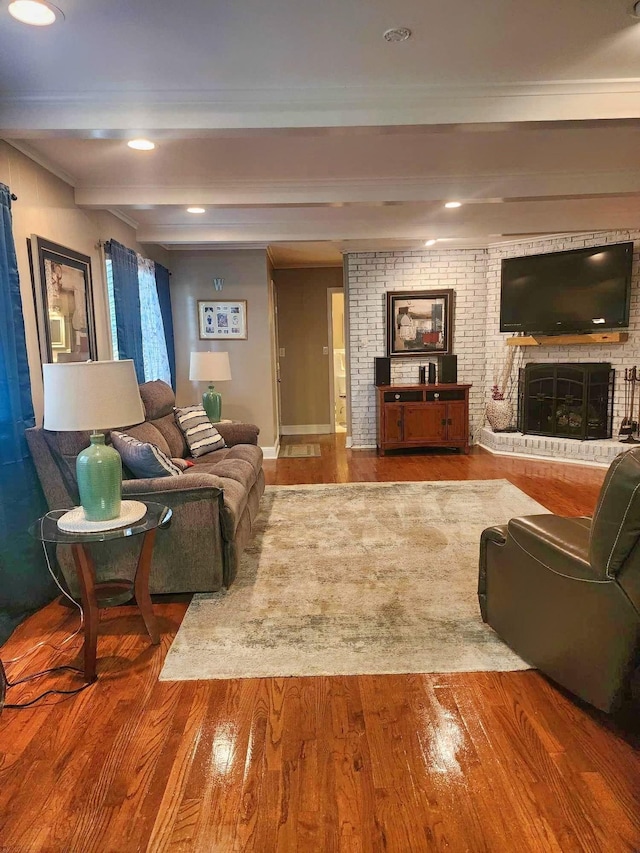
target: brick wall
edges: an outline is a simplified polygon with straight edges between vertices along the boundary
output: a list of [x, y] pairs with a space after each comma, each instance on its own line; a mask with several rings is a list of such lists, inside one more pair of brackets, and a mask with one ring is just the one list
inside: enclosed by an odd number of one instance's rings
[[490, 248], [488, 252], [487, 277], [487, 320], [485, 389], [487, 399], [497, 369], [504, 360], [507, 349], [505, 341], [510, 335], [499, 333], [499, 312], [501, 260], [508, 257], [531, 255], [634, 240], [629, 336], [628, 343], [608, 346], [598, 345], [545, 346], [519, 349], [512, 375], [514, 413], [517, 409], [517, 366], [530, 362], [610, 362], [616, 370], [614, 401], [614, 436], [617, 432], [624, 413], [624, 368], [640, 364], [640, 231], [617, 231], [585, 234], [531, 241]]
[[[470, 396], [470, 418], [475, 430], [483, 424], [485, 372], [486, 291], [487, 252], [483, 250], [427, 250], [419, 251], [354, 253], [345, 257], [347, 291], [346, 289], [350, 349], [352, 442], [354, 447], [370, 447], [376, 444], [376, 418], [374, 380], [374, 357], [386, 356], [386, 292], [451, 288], [455, 290], [453, 342], [453, 351], [458, 357], [458, 382], [474, 384]], [[428, 362], [428, 358], [392, 358], [392, 384], [417, 384], [419, 366]]]
[[[352, 443], [354, 447], [373, 447], [376, 441], [376, 419], [374, 383], [374, 357], [386, 355], [386, 292], [390, 290], [414, 290], [452, 288], [455, 292], [453, 352], [458, 355], [458, 382], [473, 383], [470, 398], [471, 433], [476, 439], [484, 421], [484, 410], [495, 375], [506, 355], [505, 335], [499, 333], [500, 264], [503, 257], [521, 256], [631, 240], [635, 241], [629, 342], [621, 345], [517, 348], [513, 371], [514, 410], [518, 366], [529, 361], [607, 361], [616, 368], [614, 431], [618, 429], [624, 406], [623, 386], [624, 368], [640, 363], [640, 231], [615, 231], [527, 241], [487, 249], [444, 249], [409, 251], [353, 253], [345, 256], [345, 274], [350, 353]], [[392, 384], [417, 383], [419, 366], [429, 359], [392, 358]]]

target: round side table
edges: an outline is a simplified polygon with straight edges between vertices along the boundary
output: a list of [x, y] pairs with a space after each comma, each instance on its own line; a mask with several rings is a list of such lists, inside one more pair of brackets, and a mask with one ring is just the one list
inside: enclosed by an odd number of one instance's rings
[[[29, 533], [36, 539], [44, 543], [67, 544], [71, 547], [81, 592], [81, 598], [84, 611], [84, 675], [87, 682], [96, 681], [97, 632], [99, 620], [99, 607], [125, 603], [134, 596], [153, 644], [159, 644], [160, 637], [149, 592], [149, 578], [153, 548], [157, 529], [169, 527], [172, 516], [172, 509], [153, 502], [143, 501], [147, 508], [146, 516], [131, 525], [98, 532], [86, 533], [68, 533], [58, 528], [58, 520], [67, 510], [52, 510], [30, 526]], [[96, 582], [95, 564], [88, 545], [136, 536], [143, 535], [142, 544], [133, 581], [123, 580]]]

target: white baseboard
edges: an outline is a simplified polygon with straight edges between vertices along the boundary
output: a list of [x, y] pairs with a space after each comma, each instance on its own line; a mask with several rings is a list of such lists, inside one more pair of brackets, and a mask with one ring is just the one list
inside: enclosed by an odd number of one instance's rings
[[355, 445], [351, 444], [352, 449], [357, 450], [363, 450], [376, 449], [377, 445], [376, 444], [366, 445]]
[[588, 461], [584, 459], [571, 459], [564, 457], [554, 457], [523, 453], [496, 450], [486, 445], [479, 441], [478, 446], [494, 455], [504, 456], [525, 459], [565, 464], [569, 464], [601, 468], [607, 469], [611, 463], [607, 462], [602, 463], [600, 462]]
[[330, 434], [332, 431], [331, 424], [307, 424], [303, 425], [281, 425], [280, 432], [282, 436], [318, 434]]
[[279, 454], [280, 445], [280, 441], [278, 437], [275, 446], [270, 446], [262, 447], [263, 455], [265, 459], [277, 459]]
[[346, 441], [346, 445], [345, 443], [346, 448], [352, 448], [353, 446], [353, 441], [352, 436], [348, 435], [347, 434]]

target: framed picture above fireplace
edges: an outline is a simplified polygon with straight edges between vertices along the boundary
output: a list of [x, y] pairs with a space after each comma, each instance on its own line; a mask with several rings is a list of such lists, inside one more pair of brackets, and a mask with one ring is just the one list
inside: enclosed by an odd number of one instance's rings
[[454, 289], [440, 290], [412, 291], [387, 291], [387, 355], [391, 357], [422, 357], [430, 355], [450, 355], [452, 351]]

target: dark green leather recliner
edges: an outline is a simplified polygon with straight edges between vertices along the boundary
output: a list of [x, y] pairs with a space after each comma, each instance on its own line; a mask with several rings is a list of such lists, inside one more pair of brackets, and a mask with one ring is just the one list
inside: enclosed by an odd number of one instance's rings
[[612, 712], [627, 695], [635, 669], [640, 667], [640, 447], [617, 456], [608, 471], [593, 518], [565, 518], [553, 515], [539, 515], [513, 519], [506, 525], [487, 528], [481, 536], [478, 596], [482, 617], [521, 658], [585, 701], [606, 712]]

